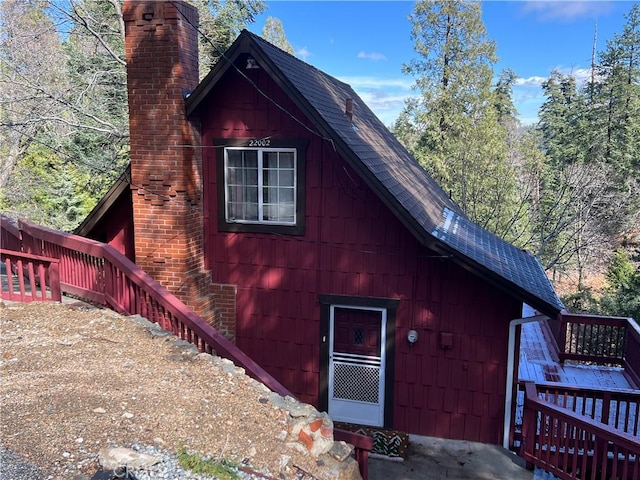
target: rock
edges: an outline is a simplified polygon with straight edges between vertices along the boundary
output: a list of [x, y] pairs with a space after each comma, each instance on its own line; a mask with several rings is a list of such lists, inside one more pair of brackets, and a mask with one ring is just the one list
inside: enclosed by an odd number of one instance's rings
[[194, 357], [200, 353], [197, 347], [189, 342], [181, 339], [177, 339], [172, 344], [182, 350], [182, 355]]
[[[304, 446], [305, 450], [311, 455], [316, 458], [330, 451], [334, 443], [333, 432], [333, 423], [330, 417], [325, 413], [320, 413], [312, 407], [308, 416], [290, 416], [290, 440], [296, 441], [300, 445]], [[296, 409], [296, 414], [310, 405], [301, 404], [301, 410]], [[298, 447], [295, 449], [301, 451]]]
[[329, 452], [329, 454], [339, 462], [343, 462], [349, 457], [351, 456], [354, 450], [354, 446], [347, 443], [343, 441], [334, 442], [334, 443]]
[[92, 410], [95, 413], [103, 414], [107, 412], [106, 411], [104, 408], [99, 407]]
[[279, 468], [280, 471], [284, 471], [288, 465], [291, 459], [292, 458], [288, 455], [281, 455], [280, 459]]
[[318, 459], [317, 463], [321, 462], [321, 464], [323, 471], [323, 477], [327, 480], [362, 480], [357, 462], [354, 458], [347, 458], [343, 461], [339, 461], [332, 457], [331, 455], [327, 454]]
[[147, 468], [161, 461], [161, 457], [136, 452], [136, 451], [126, 448], [118, 447], [113, 448], [105, 448], [100, 451], [99, 456], [99, 462], [102, 467], [109, 470], [115, 470], [125, 466], [131, 469]]

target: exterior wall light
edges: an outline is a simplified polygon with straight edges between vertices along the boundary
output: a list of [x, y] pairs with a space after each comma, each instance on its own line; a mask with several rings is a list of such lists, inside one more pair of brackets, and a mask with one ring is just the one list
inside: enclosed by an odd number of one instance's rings
[[415, 330], [410, 330], [407, 334], [407, 339], [410, 344], [414, 344], [417, 342], [418, 338], [418, 332]]

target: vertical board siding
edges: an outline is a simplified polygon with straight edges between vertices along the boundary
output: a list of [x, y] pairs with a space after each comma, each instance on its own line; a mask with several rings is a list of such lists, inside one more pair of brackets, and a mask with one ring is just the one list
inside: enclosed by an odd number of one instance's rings
[[[318, 294], [330, 294], [400, 299], [396, 321], [396, 343], [393, 428], [416, 434], [499, 443], [501, 439], [507, 354], [508, 321], [519, 316], [519, 304], [447, 259], [421, 245], [336, 152], [330, 143], [308, 131], [289, 115], [277, 108], [231, 71], [219, 81], [202, 118], [204, 152], [207, 265], [215, 282], [237, 284], [237, 344], [302, 400], [318, 405], [320, 341]], [[267, 138], [309, 138], [306, 156], [306, 232], [300, 236], [218, 232], [217, 219], [225, 211], [217, 205], [217, 147], [213, 143], [216, 138]], [[249, 72], [263, 91], [309, 128], [316, 129], [261, 69]], [[419, 341], [413, 346], [405, 338], [411, 328], [419, 331]], [[442, 332], [451, 336], [452, 348], [442, 347]]]

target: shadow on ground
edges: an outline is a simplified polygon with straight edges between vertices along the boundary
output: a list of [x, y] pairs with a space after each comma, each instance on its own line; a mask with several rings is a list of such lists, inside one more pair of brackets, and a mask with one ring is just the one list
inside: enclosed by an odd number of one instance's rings
[[498, 446], [465, 441], [437, 439], [439, 438], [411, 436], [408, 453], [408, 458], [404, 461], [394, 461], [385, 459], [371, 458], [369, 462], [369, 480], [419, 480], [440, 479], [517, 480], [533, 480], [533, 472], [526, 470], [522, 459]]

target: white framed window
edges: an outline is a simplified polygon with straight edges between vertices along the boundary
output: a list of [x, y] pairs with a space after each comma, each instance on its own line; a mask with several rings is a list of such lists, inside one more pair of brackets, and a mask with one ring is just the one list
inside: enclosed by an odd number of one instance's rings
[[296, 171], [297, 167], [296, 148], [264, 148], [226, 147], [224, 153], [225, 195], [225, 217], [227, 222], [284, 225], [295, 225], [297, 211], [296, 198], [297, 179]]
[[225, 232], [260, 233], [290, 235], [305, 235], [306, 175], [306, 157], [309, 140], [304, 138], [218, 138], [212, 142], [216, 148], [216, 162], [215, 175], [218, 231]]

